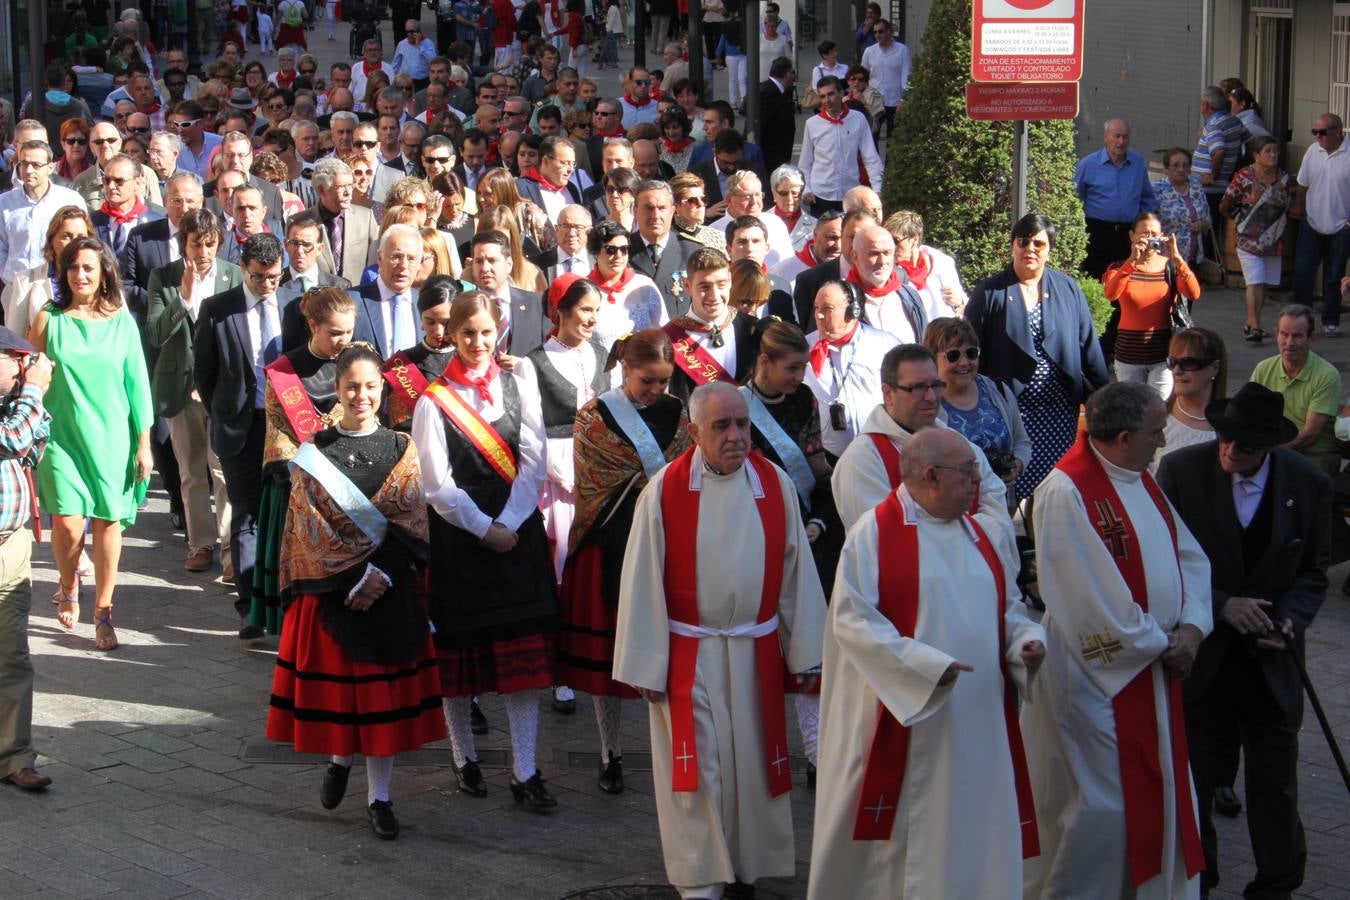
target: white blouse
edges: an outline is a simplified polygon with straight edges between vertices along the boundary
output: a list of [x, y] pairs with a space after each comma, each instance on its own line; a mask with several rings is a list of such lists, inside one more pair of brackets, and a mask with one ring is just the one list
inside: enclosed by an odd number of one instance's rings
[[609, 303], [607, 297], [602, 299], [593, 338], [608, 350], [619, 337], [639, 330], [661, 327], [670, 320], [660, 291], [649, 277], [636, 272], [623, 290], [615, 293], [616, 303]]

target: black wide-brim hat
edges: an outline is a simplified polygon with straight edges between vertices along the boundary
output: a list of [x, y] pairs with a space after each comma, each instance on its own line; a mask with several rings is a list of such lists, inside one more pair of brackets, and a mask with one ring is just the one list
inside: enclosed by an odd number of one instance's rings
[[1222, 437], [1254, 447], [1268, 448], [1287, 443], [1297, 436], [1298, 428], [1283, 415], [1284, 399], [1283, 395], [1255, 382], [1248, 382], [1241, 387], [1233, 397], [1213, 401], [1205, 409], [1206, 419]]

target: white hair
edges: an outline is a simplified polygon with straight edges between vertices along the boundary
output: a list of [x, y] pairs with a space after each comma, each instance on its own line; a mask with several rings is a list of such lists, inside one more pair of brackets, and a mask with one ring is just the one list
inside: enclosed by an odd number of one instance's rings
[[741, 395], [737, 387], [729, 382], [717, 381], [701, 385], [694, 389], [690, 396], [688, 407], [690, 421], [700, 427], [706, 424], [704, 420], [705, 407], [709, 401], [718, 396], [723, 396], [727, 399], [734, 397], [740, 399]]
[[160, 130], [162, 131], [155, 131], [151, 136], [151, 141], [158, 139], [167, 140], [171, 148], [175, 154], [181, 153], [182, 145], [181, 139], [178, 135], [171, 132]]
[[389, 226], [380, 239], [379, 246], [379, 251], [382, 255], [387, 245], [396, 235], [408, 235], [420, 242], [421, 240], [421, 235], [418, 229], [409, 224], [397, 223]]
[[351, 168], [343, 161], [334, 157], [320, 160], [314, 167], [311, 177], [311, 182], [316, 190], [326, 190], [332, 187], [336, 176], [343, 174], [349, 176], [353, 175]]
[[785, 164], [776, 168], [770, 176], [770, 189], [775, 189], [781, 183], [785, 181], [800, 186], [805, 187], [805, 176], [801, 169], [791, 165]]

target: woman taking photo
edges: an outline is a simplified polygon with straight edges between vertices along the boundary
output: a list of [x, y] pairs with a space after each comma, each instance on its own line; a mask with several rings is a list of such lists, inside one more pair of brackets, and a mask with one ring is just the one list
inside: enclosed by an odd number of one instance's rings
[[635, 216], [634, 212], [636, 191], [641, 182], [633, 170], [623, 167], [618, 167], [604, 174], [601, 181], [603, 195], [607, 203], [609, 211], [606, 219], [620, 224], [626, 231], [631, 232], [635, 230]]
[[1201, 291], [1199, 281], [1180, 253], [1176, 236], [1164, 238], [1162, 225], [1156, 213], [1146, 212], [1137, 217], [1130, 232], [1131, 258], [1110, 265], [1103, 276], [1106, 298], [1119, 306], [1120, 316], [1114, 347], [1114, 369], [1117, 380], [1147, 383], [1165, 399], [1171, 392], [1171, 372], [1166, 363], [1173, 307], [1180, 302], [1198, 300]]
[[586, 247], [596, 264], [587, 278], [599, 288], [602, 298], [595, 328], [595, 339], [603, 346], [611, 346], [620, 336], [642, 329], [660, 327], [668, 321], [668, 315], [660, 291], [649, 277], [632, 269], [629, 265], [632, 235], [628, 229], [611, 220], [603, 220], [589, 230]]
[[292, 744], [296, 752], [331, 756], [320, 790], [321, 806], [333, 810], [343, 801], [355, 753], [366, 757], [368, 823], [378, 839], [393, 840], [400, 830], [389, 796], [395, 756], [445, 737], [445, 724], [437, 708], [440, 690], [426, 615], [424, 570], [428, 553], [427, 517], [416, 449], [409, 437], [380, 427], [377, 417], [381, 396], [380, 357], [365, 344], [347, 348], [334, 364], [339, 421], [318, 433], [295, 457], [296, 468], [286, 515], [306, 527], [287, 529], [281, 547], [280, 585], [286, 609], [274, 675], [266, 735], [270, 740]]
[[1154, 182], [1152, 186], [1159, 205], [1158, 212], [1165, 234], [1176, 236], [1180, 255], [1193, 267], [1206, 258], [1203, 246], [1203, 237], [1212, 232], [1210, 211], [1198, 177], [1192, 174], [1191, 152], [1175, 146], [1164, 153], [1165, 178]]
[[1279, 143], [1268, 135], [1250, 141], [1253, 163], [1235, 172], [1220, 204], [1220, 211], [1234, 221], [1238, 257], [1245, 281], [1246, 320], [1243, 334], [1248, 342], [1260, 344], [1267, 335], [1261, 327], [1261, 315], [1268, 286], [1279, 286], [1282, 267], [1281, 240], [1285, 230], [1294, 181], [1288, 173], [1279, 168]]
[[83, 207], [65, 206], [55, 211], [48, 225], [43, 253], [44, 263], [22, 273], [6, 286], [2, 294], [5, 325], [17, 334], [26, 335], [38, 313], [54, 300], [60, 289], [60, 278], [57, 273], [57, 261], [65, 247], [77, 237], [94, 237], [95, 231], [88, 213]]
[[1207, 328], [1193, 327], [1175, 333], [1171, 338], [1167, 363], [1173, 374], [1172, 392], [1167, 399], [1168, 416], [1164, 429], [1166, 444], [1155, 455], [1150, 469], [1155, 471], [1163, 456], [1177, 449], [1214, 440], [1217, 435], [1205, 416], [1205, 408], [1214, 400], [1226, 397], [1227, 362], [1225, 345], [1217, 333]]
[[580, 407], [574, 428], [575, 513], [568, 538], [569, 552], [562, 585], [563, 625], [558, 647], [557, 680], [593, 696], [601, 747], [599, 788], [608, 794], [623, 791], [620, 700], [636, 698], [636, 691], [611, 679], [621, 571], [637, 498], [649, 478], [691, 445], [683, 402], [665, 392], [675, 367], [671, 342], [663, 330], [652, 328], [629, 334], [613, 345], [605, 367], [621, 366], [621, 384]]
[[455, 298], [447, 325], [456, 351], [440, 379], [429, 387], [415, 406], [412, 429], [422, 463], [426, 500], [431, 509], [430, 617], [434, 625], [446, 719], [449, 729], [459, 790], [475, 797], [486, 797], [488, 788], [479, 766], [471, 728], [470, 697], [488, 693], [501, 694], [510, 728], [513, 772], [509, 786], [516, 803], [537, 810], [557, 806], [535, 765], [539, 690], [553, 684], [554, 635], [558, 611], [548, 545], [537, 503], [545, 476], [545, 437], [537, 403], [525, 402], [526, 389], [517, 375], [501, 371], [494, 358], [501, 315], [494, 300], [477, 290]]
[[86, 519], [92, 520], [95, 596], [93, 618], [97, 650], [113, 650], [119, 645], [112, 623], [113, 594], [120, 560], [122, 529], [134, 523], [153, 468], [149, 439], [153, 418], [148, 378], [137, 324], [124, 307], [117, 264], [104, 243], [92, 236], [72, 239], [58, 257], [59, 288], [52, 302], [37, 315], [29, 332], [29, 343], [52, 359], [55, 370], [43, 402], [52, 416], [51, 438], [38, 469], [37, 487], [41, 508], [52, 514], [52, 551], [60, 580], [53, 598], [60, 624], [70, 631], [78, 620], [80, 580], [77, 570], [83, 548]]
[[964, 312], [980, 342], [984, 374], [1014, 389], [1023, 421], [1032, 441], [1032, 457], [1017, 481], [1017, 499], [1028, 497], [1076, 438], [1079, 407], [1089, 394], [1110, 381], [1087, 302], [1076, 280], [1047, 266], [1056, 231], [1047, 217], [1031, 213], [1017, 222], [1012, 229], [1009, 268], [977, 285]]
[[265, 430], [262, 474], [263, 484], [256, 530], [256, 558], [250, 623], [273, 635], [281, 633], [280, 555], [291, 485], [289, 463], [303, 444], [344, 415], [337, 403], [337, 357], [350, 344], [355, 326], [356, 304], [347, 292], [334, 288], [314, 288], [305, 293], [298, 301], [310, 335], [307, 344], [280, 356], [265, 369], [266, 382], [264, 400]]
[[395, 353], [383, 365], [384, 377], [389, 386], [387, 415], [390, 427], [409, 432], [414, 408], [429, 384], [439, 378], [453, 356], [454, 348], [448, 328], [452, 302], [459, 293], [459, 282], [453, 277], [434, 275], [421, 286], [418, 296], [418, 306], [423, 332], [423, 339], [412, 348]]

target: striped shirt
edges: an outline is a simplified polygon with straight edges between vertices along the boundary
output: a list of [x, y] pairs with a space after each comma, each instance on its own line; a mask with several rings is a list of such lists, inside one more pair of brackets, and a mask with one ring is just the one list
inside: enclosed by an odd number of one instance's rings
[[[1240, 154], [1243, 130], [1240, 120], [1226, 112], [1216, 110], [1204, 124], [1193, 158], [1193, 174], [1198, 177], [1211, 172], [1214, 180], [1204, 188], [1207, 193], [1223, 193], [1232, 177]], [[1223, 154], [1219, 172], [1212, 172], [1212, 154], [1221, 150]]]
[[22, 528], [29, 520], [34, 501], [31, 471], [36, 468], [50, 435], [50, 415], [43, 409], [41, 392], [36, 386], [26, 385], [0, 411], [0, 534], [9, 534]]

